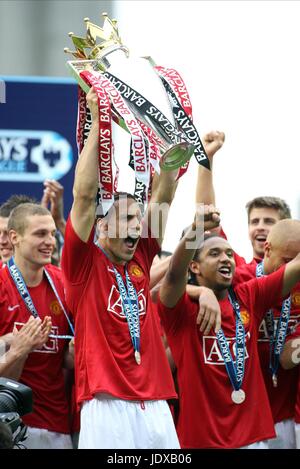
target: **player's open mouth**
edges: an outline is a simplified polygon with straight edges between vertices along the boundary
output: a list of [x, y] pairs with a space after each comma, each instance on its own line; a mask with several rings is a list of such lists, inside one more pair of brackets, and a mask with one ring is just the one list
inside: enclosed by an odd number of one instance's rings
[[11, 255], [13, 251], [12, 249], [8, 248], [0, 248], [0, 253], [4, 256]]
[[261, 242], [265, 242], [267, 238], [265, 235], [257, 235], [255, 238], [256, 241]]
[[223, 266], [219, 268], [218, 271], [223, 277], [227, 279], [231, 279], [232, 275], [232, 272], [231, 267], [227, 266]]
[[39, 252], [45, 256], [51, 256], [52, 254], [52, 250], [39, 250]]
[[134, 237], [128, 236], [124, 241], [126, 246], [130, 249], [134, 249], [139, 239], [139, 237]]

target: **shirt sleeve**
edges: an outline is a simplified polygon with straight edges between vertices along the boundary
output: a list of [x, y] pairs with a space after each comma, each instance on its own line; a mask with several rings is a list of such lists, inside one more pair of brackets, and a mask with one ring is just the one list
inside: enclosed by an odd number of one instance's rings
[[266, 276], [259, 278], [255, 278], [247, 282], [238, 285], [235, 289], [236, 294], [243, 304], [245, 306], [251, 311], [259, 322], [263, 319], [268, 310], [274, 307], [283, 301], [282, 294], [283, 278], [285, 267], [284, 265], [276, 271]]
[[187, 293], [185, 292], [174, 307], [170, 308], [164, 305], [161, 301], [159, 294], [158, 297], [157, 306], [157, 310], [161, 319], [163, 327], [167, 335], [168, 334], [175, 334], [182, 327], [184, 320], [185, 315], [189, 309], [186, 303], [189, 299]]
[[256, 277], [255, 270], [255, 268], [251, 265], [246, 263], [236, 268], [234, 275], [233, 284], [235, 286], [241, 283], [247, 282], [251, 280]]
[[64, 277], [72, 284], [80, 284], [86, 281], [92, 267], [93, 259], [93, 253], [95, 248], [94, 243], [94, 227], [92, 230], [88, 242], [83, 242], [76, 233], [72, 225], [70, 216], [69, 215], [66, 226], [65, 239], [62, 255], [61, 265]]
[[138, 249], [135, 256], [141, 256], [140, 260], [145, 267], [146, 271], [149, 272], [154, 258], [156, 254], [160, 253], [160, 247], [156, 238], [152, 234], [146, 223], [143, 222], [141, 238], [138, 245]]

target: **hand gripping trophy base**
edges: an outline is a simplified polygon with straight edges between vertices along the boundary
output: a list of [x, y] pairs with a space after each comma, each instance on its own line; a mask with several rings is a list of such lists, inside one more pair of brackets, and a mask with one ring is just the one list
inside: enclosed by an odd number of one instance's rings
[[179, 168], [185, 164], [192, 156], [195, 149], [193, 145], [187, 142], [181, 142], [172, 146], [165, 152], [161, 158], [160, 162], [160, 166], [163, 171], [170, 171], [175, 170]]

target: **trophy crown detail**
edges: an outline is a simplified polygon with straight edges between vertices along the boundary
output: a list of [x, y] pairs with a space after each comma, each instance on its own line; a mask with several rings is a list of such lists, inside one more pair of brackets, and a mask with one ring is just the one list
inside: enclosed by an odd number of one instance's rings
[[[127, 56], [129, 52], [128, 49], [123, 45], [118, 31], [117, 20], [109, 18], [106, 12], [102, 13], [104, 19], [103, 28], [100, 27], [92, 23], [89, 18], [84, 18], [84, 22], [86, 23], [87, 31], [85, 38], [77, 36], [72, 32], [69, 33], [75, 47], [75, 51], [72, 51], [68, 48], [64, 48], [64, 52], [72, 54], [76, 59], [87, 60], [100, 58], [108, 53], [120, 48], [125, 51]], [[97, 43], [97, 39], [102, 42]]]

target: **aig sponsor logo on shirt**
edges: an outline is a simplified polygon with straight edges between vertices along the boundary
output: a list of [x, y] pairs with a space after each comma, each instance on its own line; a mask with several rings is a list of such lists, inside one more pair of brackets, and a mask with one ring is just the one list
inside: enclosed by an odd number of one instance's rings
[[72, 166], [73, 160], [73, 155], [72, 148], [68, 141], [58, 133], [50, 131], [0, 130], [0, 181], [14, 181], [41, 182], [47, 179], [53, 179], [57, 180], [66, 175]]
[[[216, 336], [203, 336], [202, 341], [203, 339], [203, 348], [204, 360], [205, 364], [216, 365], [224, 365], [224, 361], [218, 343]], [[236, 338], [228, 338], [227, 342], [229, 346], [231, 354], [233, 358], [236, 356]], [[247, 342], [250, 338], [250, 332], [248, 332], [245, 337], [245, 359], [250, 358], [247, 350]]]
[[[40, 349], [34, 349], [32, 353], [44, 353], [53, 354], [58, 353], [59, 349], [58, 344], [58, 340], [55, 336], [59, 335], [59, 330], [58, 326], [52, 326], [50, 334], [51, 335], [55, 337], [49, 337], [47, 343], [43, 345]], [[19, 322], [15, 322], [14, 325], [18, 330], [22, 328], [23, 327], [25, 323]]]
[[[270, 341], [270, 337], [268, 331], [268, 330], [265, 319], [264, 318], [260, 325], [259, 330], [259, 336], [258, 341], [261, 342], [268, 342]], [[298, 314], [291, 314], [288, 324], [287, 335], [293, 332], [299, 323], [300, 321], [300, 310]], [[276, 335], [276, 333], [279, 321], [279, 318], [274, 318], [274, 335]]]
[[[126, 317], [123, 309], [121, 297], [119, 292], [115, 285], [113, 285], [111, 289], [108, 301], [108, 306], [106, 311], [111, 312], [122, 318]], [[144, 294], [144, 289], [141, 289], [138, 293], [139, 310], [139, 314], [140, 316], [146, 314], [146, 300]]]

